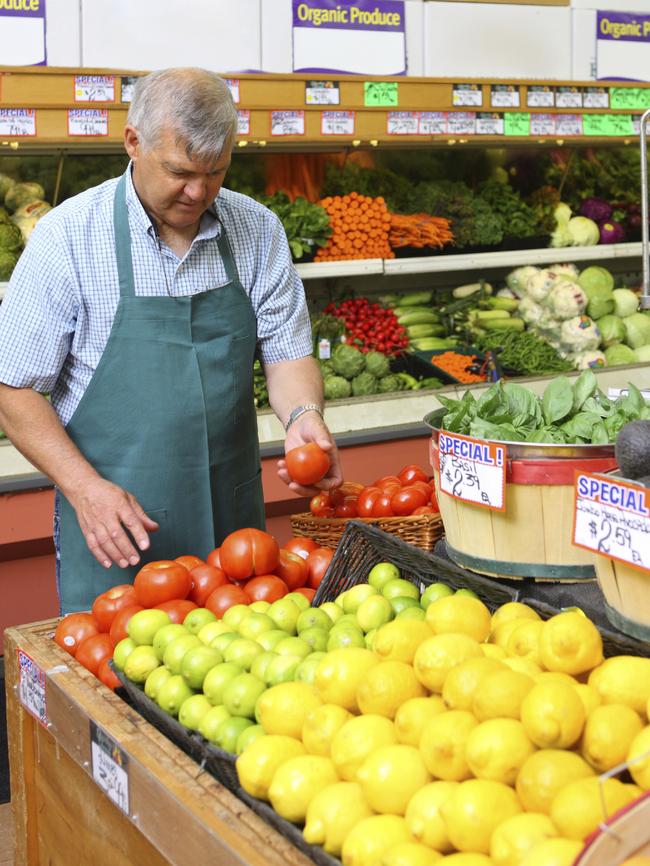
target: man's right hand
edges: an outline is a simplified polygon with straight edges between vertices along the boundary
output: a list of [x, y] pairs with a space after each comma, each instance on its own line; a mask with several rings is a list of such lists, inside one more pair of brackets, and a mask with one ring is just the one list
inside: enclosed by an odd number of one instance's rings
[[98, 477], [85, 484], [80, 491], [67, 497], [75, 510], [79, 524], [90, 551], [101, 565], [108, 568], [114, 563], [121, 568], [137, 565], [140, 560], [139, 552], [134, 545], [133, 539], [141, 551], [148, 549], [150, 545], [148, 533], [156, 531], [159, 527], [157, 523], [149, 518], [133, 495], [105, 479]]

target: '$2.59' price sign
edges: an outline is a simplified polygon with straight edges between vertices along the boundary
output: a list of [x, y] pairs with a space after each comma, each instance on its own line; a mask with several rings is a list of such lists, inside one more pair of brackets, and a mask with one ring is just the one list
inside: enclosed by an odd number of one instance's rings
[[504, 444], [476, 439], [458, 434], [441, 432], [438, 440], [440, 473], [440, 489], [445, 493], [458, 499], [493, 510], [505, 511], [505, 489], [507, 452]]

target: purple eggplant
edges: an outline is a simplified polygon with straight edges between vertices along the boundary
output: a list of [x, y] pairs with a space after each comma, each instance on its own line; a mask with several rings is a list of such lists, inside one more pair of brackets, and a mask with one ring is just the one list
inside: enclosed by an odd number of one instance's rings
[[598, 223], [609, 219], [612, 214], [612, 206], [607, 202], [600, 198], [592, 197], [584, 200], [581, 204], [579, 210], [580, 215], [587, 217]]

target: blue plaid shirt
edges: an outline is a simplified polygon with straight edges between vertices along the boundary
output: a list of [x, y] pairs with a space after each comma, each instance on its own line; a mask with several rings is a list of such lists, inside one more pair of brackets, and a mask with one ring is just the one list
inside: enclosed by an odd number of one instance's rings
[[[112, 179], [64, 202], [39, 221], [14, 271], [0, 310], [0, 383], [51, 394], [52, 404], [64, 425], [69, 421], [97, 366], [108, 339], [120, 295], [114, 248], [113, 200], [117, 179]], [[257, 320], [257, 337], [262, 361], [272, 363], [304, 357], [312, 353], [311, 333], [303, 286], [293, 265], [282, 223], [271, 211], [248, 197], [222, 188], [212, 207], [202, 217], [199, 232], [182, 260], [162, 242], [160, 248], [154, 228], [135, 191], [129, 170], [127, 174], [127, 203], [131, 233], [136, 294], [144, 296], [171, 295], [186, 296], [224, 285], [228, 280], [215, 240], [225, 226], [242, 284], [249, 295]]]

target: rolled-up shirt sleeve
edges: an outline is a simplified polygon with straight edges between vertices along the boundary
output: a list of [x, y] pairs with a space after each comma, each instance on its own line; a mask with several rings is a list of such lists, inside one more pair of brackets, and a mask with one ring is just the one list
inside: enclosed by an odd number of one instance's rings
[[78, 299], [62, 240], [54, 227], [50, 227], [46, 216], [36, 227], [14, 270], [4, 299], [0, 307], [0, 383], [20, 388], [31, 388], [42, 393], [53, 390], [71, 346], [78, 309]]
[[291, 254], [284, 229], [278, 217], [269, 210], [261, 215], [262, 224], [259, 230], [264, 233], [265, 243], [260, 244], [254, 286], [251, 293], [251, 298], [257, 317], [257, 334], [261, 357], [264, 363], [276, 363], [287, 360], [295, 360], [312, 354], [312, 344], [311, 327], [303, 285], [292, 262]]

